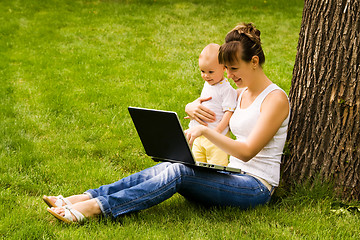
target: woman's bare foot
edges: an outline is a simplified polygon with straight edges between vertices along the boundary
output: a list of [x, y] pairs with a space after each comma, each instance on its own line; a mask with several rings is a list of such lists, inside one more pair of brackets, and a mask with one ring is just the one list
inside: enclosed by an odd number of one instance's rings
[[[58, 206], [72, 205], [73, 204], [84, 201], [88, 200], [91, 198], [86, 194], [81, 194], [79, 195], [75, 195], [65, 198], [61, 198], [54, 196], [43, 196], [44, 201], [51, 207]], [[58, 202], [56, 205], [55, 203], [58, 201]]]
[[[76, 203], [71, 206], [71, 208], [76, 210], [82, 214], [86, 218], [90, 218], [101, 214], [101, 210], [100, 207], [95, 199], [91, 199], [89, 200], [83, 201]], [[66, 209], [63, 207], [52, 207], [51, 210], [62, 217], [65, 217], [65, 213]], [[72, 218], [72, 222], [77, 222], [78, 220], [76, 216], [72, 213], [71, 212]]]

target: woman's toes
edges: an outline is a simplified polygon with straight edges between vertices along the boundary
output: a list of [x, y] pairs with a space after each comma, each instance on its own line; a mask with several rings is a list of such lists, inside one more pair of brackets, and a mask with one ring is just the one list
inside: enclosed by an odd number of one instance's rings
[[[65, 208], [63, 207], [58, 207], [54, 208], [53, 206], [52, 210], [59, 215], [63, 217], [65, 217]], [[74, 214], [70, 212], [71, 213], [72, 221], [76, 222], [77, 220], [77, 219], [74, 215]]]
[[65, 215], [65, 212], [63, 208], [61, 207], [55, 207], [57, 208], [53, 207], [52, 206], [51, 210], [60, 215], [63, 216]]
[[61, 195], [58, 197], [54, 196], [50, 196], [48, 197], [53, 204], [55, 205], [56, 202], [58, 202], [58, 205], [60, 201], [62, 207], [63, 206], [67, 205], [67, 204], [62, 196]]
[[49, 196], [48, 198], [51, 202], [55, 203], [57, 199], [55, 199], [57, 198], [53, 196]]

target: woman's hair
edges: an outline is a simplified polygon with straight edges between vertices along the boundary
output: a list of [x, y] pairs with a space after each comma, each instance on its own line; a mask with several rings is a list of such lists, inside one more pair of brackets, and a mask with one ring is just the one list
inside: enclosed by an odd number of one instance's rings
[[260, 32], [252, 23], [243, 23], [238, 25], [226, 35], [225, 39], [225, 43], [220, 47], [219, 52], [218, 59], [220, 64], [229, 64], [231, 65], [239, 61], [241, 57], [242, 61], [250, 62], [253, 56], [259, 56], [259, 64], [262, 65], [265, 61], [265, 56], [261, 47]]

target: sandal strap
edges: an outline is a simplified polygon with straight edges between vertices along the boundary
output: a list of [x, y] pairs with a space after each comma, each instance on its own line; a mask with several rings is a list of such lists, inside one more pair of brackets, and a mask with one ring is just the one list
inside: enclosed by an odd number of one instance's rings
[[58, 199], [55, 201], [55, 205], [59, 207], [62, 207], [63, 205], [63, 201], [65, 204], [66, 205], [72, 205], [72, 204], [69, 200], [65, 199], [62, 195], [60, 195], [56, 197]]
[[67, 205], [62, 207], [65, 209], [65, 215], [64, 217], [69, 220], [69, 221], [74, 222], [72, 217], [72, 213], [74, 215], [77, 220], [78, 223], [82, 222], [86, 220], [86, 218], [83, 214], [78, 211], [74, 209], [70, 206]]

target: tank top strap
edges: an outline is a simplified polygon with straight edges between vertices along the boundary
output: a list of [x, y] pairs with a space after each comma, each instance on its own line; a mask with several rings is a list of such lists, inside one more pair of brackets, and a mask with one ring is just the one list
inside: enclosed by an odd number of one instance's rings
[[243, 94], [247, 89], [247, 87], [243, 89], [240, 93], [238, 99], [241, 99]]
[[243, 94], [247, 89], [247, 87], [243, 89], [242, 89], [238, 97], [237, 102], [237, 107], [241, 108], [240, 107], [240, 104]]
[[264, 100], [267, 96], [268, 94], [275, 90], [280, 90], [284, 91], [281, 88], [276, 85], [276, 84], [273, 83], [271, 84], [259, 94], [255, 101], [256, 103], [261, 105]]

